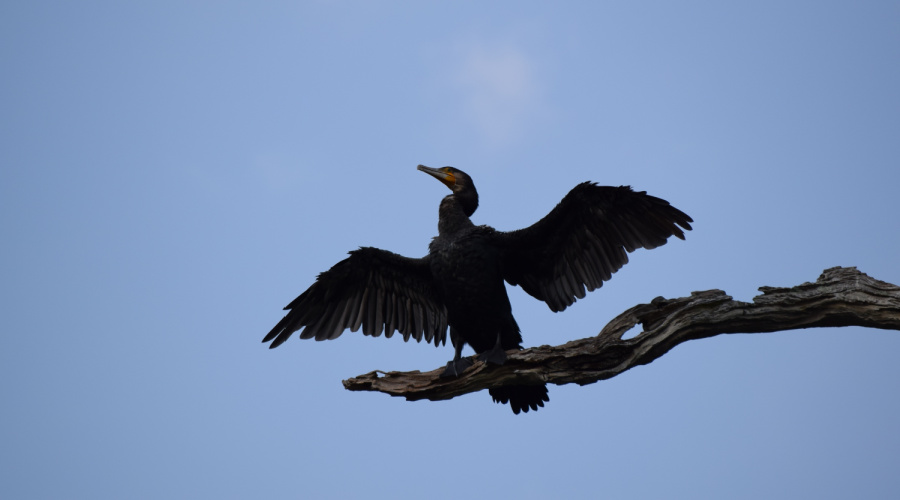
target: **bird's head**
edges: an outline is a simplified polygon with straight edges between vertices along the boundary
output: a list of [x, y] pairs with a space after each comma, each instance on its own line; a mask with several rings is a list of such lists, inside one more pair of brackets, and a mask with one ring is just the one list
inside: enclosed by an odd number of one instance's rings
[[448, 195], [447, 199], [456, 199], [458, 203], [462, 206], [467, 216], [472, 216], [478, 205], [478, 195], [472, 180], [466, 173], [458, 169], [451, 167], [433, 168], [422, 165], [418, 165], [417, 169], [426, 173], [438, 179], [450, 189], [454, 194]]
[[470, 189], [474, 190], [474, 184], [469, 176], [464, 172], [458, 169], [451, 167], [433, 168], [422, 165], [418, 165], [417, 169], [426, 173], [438, 179], [452, 191], [456, 193]]

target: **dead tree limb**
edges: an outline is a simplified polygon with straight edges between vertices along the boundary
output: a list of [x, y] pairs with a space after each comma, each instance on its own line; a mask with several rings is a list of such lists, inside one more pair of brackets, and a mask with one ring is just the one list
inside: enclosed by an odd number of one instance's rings
[[[859, 326], [900, 331], [900, 287], [871, 278], [854, 267], [847, 268], [835, 267], [824, 271], [815, 283], [806, 283], [790, 288], [762, 287], [752, 303], [736, 301], [720, 290], [693, 292], [690, 297], [671, 299], [657, 298], [649, 303], [635, 306], [616, 317], [595, 337], [577, 340], [558, 346], [544, 346], [508, 352], [509, 359], [502, 367], [477, 362], [458, 378], [440, 378], [444, 367], [428, 372], [387, 372], [375, 371], [343, 381], [345, 388], [354, 391], [378, 391], [412, 400], [443, 400], [499, 385], [544, 383], [585, 385], [613, 377], [633, 367], [650, 363], [682, 342], [732, 333], [758, 333], [817, 327]], [[622, 340], [623, 334], [638, 324], [643, 324], [643, 331], [632, 338]]]

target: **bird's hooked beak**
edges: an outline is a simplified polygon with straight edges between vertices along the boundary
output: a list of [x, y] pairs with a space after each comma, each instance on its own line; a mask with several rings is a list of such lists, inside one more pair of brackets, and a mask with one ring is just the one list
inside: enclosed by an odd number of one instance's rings
[[425, 166], [421, 164], [417, 166], [417, 170], [422, 171], [438, 179], [439, 180], [452, 190], [456, 183], [456, 178], [449, 170], [447, 167], [438, 169]]

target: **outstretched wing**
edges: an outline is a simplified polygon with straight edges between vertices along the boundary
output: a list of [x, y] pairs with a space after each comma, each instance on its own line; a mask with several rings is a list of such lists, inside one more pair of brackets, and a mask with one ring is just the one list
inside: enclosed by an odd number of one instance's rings
[[264, 337], [263, 342], [271, 342], [270, 349], [278, 346], [303, 327], [300, 338], [322, 340], [338, 338], [346, 328], [356, 331], [361, 328], [364, 335], [392, 337], [395, 331], [403, 335], [404, 341], [414, 338], [419, 341], [433, 342], [436, 346], [446, 342], [447, 311], [435, 294], [427, 257], [420, 259], [413, 259], [375, 248], [362, 248], [349, 252], [350, 256], [319, 275], [317, 281], [284, 309], [291, 311]]
[[662, 199], [648, 195], [644, 192], [635, 192], [628, 186], [612, 187], [586, 182], [573, 188], [548, 215], [530, 227], [512, 232], [497, 232], [497, 243], [503, 253], [503, 278], [512, 285], [519, 285], [532, 296], [547, 303], [552, 311], [561, 311], [585, 295], [585, 286], [589, 292], [598, 288], [628, 261], [627, 253], [639, 248], [651, 249], [663, 245], [671, 235], [684, 239], [683, 229], [690, 230], [691, 218]]

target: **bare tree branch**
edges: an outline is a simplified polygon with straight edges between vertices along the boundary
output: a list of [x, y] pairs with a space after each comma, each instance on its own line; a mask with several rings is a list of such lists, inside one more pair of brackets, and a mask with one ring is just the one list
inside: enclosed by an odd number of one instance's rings
[[[730, 333], [758, 333], [817, 327], [859, 326], [900, 331], [900, 287], [871, 278], [854, 267], [847, 268], [835, 267], [824, 271], [815, 283], [806, 283], [790, 288], [760, 287], [762, 294], [754, 298], [752, 303], [736, 301], [720, 290], [693, 292], [690, 297], [672, 299], [656, 298], [650, 303], [635, 306], [616, 317], [595, 337], [577, 340], [558, 346], [542, 346], [508, 353], [509, 360], [502, 366], [490, 365], [478, 361], [458, 378], [440, 378], [444, 367], [428, 372], [387, 372], [375, 371], [343, 381], [345, 388], [354, 391], [378, 391], [412, 400], [443, 400], [499, 385], [544, 383], [585, 385], [613, 377], [635, 366], [648, 364], [683, 342]], [[637, 324], [643, 324], [643, 332], [624, 341], [621, 336]]]

